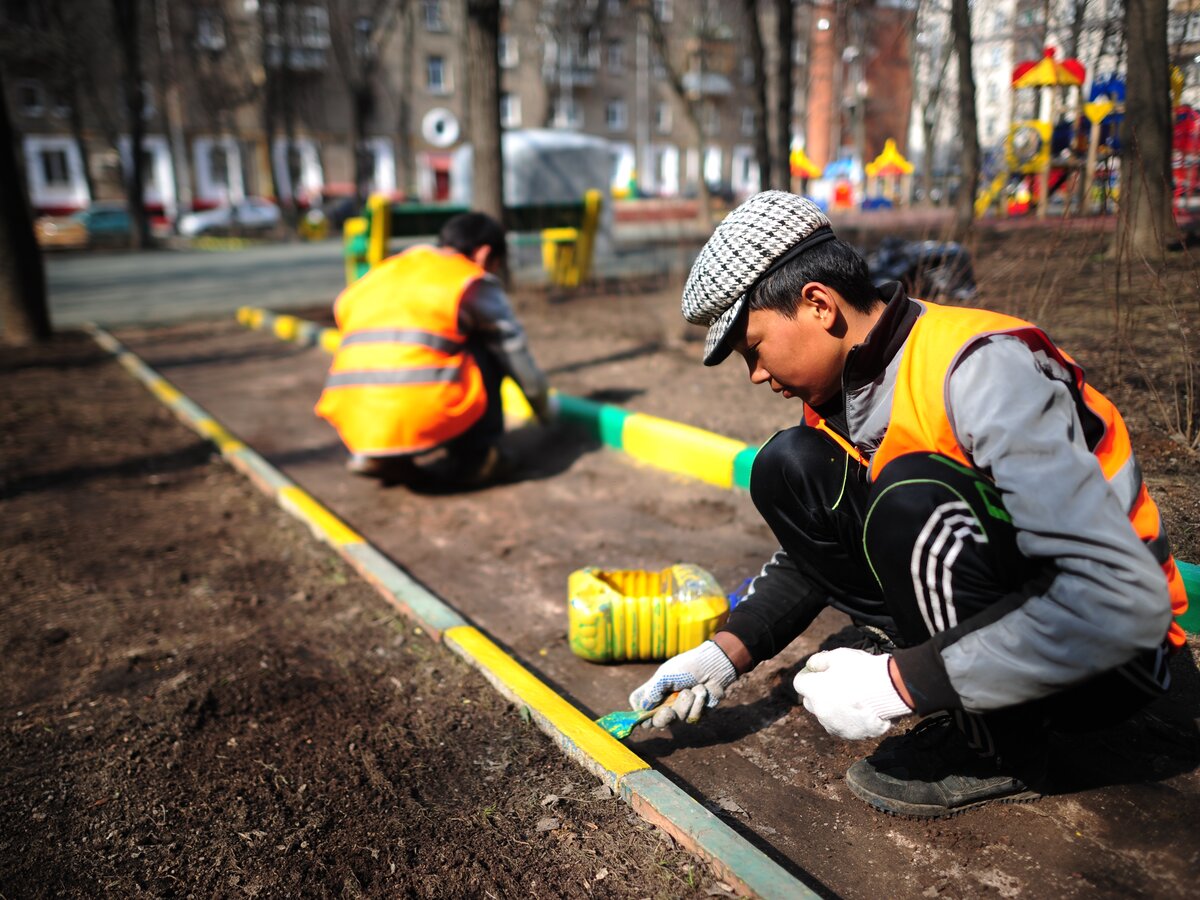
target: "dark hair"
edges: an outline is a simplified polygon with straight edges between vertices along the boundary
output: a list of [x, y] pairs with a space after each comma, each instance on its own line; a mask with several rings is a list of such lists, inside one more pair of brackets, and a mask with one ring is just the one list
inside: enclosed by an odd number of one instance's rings
[[838, 238], [813, 247], [771, 274], [757, 287], [749, 299], [748, 308], [752, 310], [771, 309], [790, 318], [795, 316], [803, 287], [810, 282], [817, 282], [832, 288], [847, 301], [850, 306], [859, 312], [868, 313], [880, 302], [880, 296], [870, 277], [865, 260], [853, 247]]
[[504, 227], [489, 215], [478, 212], [469, 212], [452, 217], [444, 224], [439, 235], [439, 245], [453, 249], [466, 256], [471, 256], [479, 247], [490, 246], [493, 259], [505, 259], [507, 254], [507, 247]]

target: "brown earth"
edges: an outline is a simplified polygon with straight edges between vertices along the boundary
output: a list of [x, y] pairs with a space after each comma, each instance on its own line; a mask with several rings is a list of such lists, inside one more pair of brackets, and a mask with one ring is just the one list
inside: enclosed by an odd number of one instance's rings
[[0, 568], [7, 586], [0, 607], [0, 897], [151, 896], [697, 897], [727, 893], [702, 867], [567, 760], [471, 668], [402, 620], [335, 555], [230, 469], [88, 338], [65, 334], [44, 350], [5, 351], [1, 384]]
[[[575, 792], [558, 791], [557, 774], [527, 788], [554, 754], [513, 724], [479, 717], [505, 708], [454, 662], [412, 635], [394, 648], [385, 607], [301, 533], [152, 407], [113, 401], [122, 373], [93, 361], [55, 368], [32, 357], [14, 370], [35, 409], [82, 399], [40, 432], [7, 403], [4, 454], [25, 461], [6, 468], [5, 558], [18, 551], [32, 584], [7, 601], [5, 679], [8, 759], [18, 760], [18, 800], [3, 806], [2, 874], [36, 843], [54, 843], [36, 869], [75, 877], [82, 856], [90, 877], [120, 859], [122, 877], [152, 882], [160, 865], [180, 879], [232, 894], [258, 884], [268, 893], [315, 884], [317, 893], [537, 894], [516, 875], [477, 883], [488, 848], [474, 812], [495, 802], [513, 828], [506, 852], [552, 845], [534, 826], [545, 794], [589, 797], [589, 778], [574, 772]], [[593, 666], [574, 658], [565, 643], [565, 576], [580, 566], [658, 568], [682, 560], [703, 564], [730, 588], [758, 569], [775, 545], [745, 495], [664, 474], [598, 448], [566, 427], [516, 429], [508, 439], [526, 458], [517, 482], [469, 494], [430, 496], [349, 479], [335, 435], [310, 414], [329, 358], [223, 321], [123, 330], [118, 336], [174, 383], [578, 705], [596, 716], [620, 705], [653, 664]], [[829, 614], [783, 654], [740, 681], [720, 710], [695, 727], [632, 738], [631, 746], [774, 858], [823, 892], [850, 897], [1103, 896], [1198, 896], [1200, 799], [1196, 641], [1174, 660], [1176, 695], [1121, 728], [1056, 747], [1057, 791], [1034, 805], [989, 807], [935, 824], [880, 816], [852, 797], [841, 779], [847, 766], [871, 748], [832, 739], [795, 705], [789, 674], [845, 622]], [[1178, 416], [1170, 398], [1196, 399], [1180, 380], [1194, 360], [1200, 312], [1197, 268], [1183, 252], [1160, 264], [1118, 272], [1101, 254], [1101, 236], [1044, 229], [984, 237], [978, 249], [979, 304], [1035, 318], [1086, 366], [1094, 382], [1120, 403], [1180, 559], [1200, 562], [1200, 470], [1180, 431], [1196, 432], [1196, 406]], [[796, 421], [796, 408], [748, 385], [738, 364], [701, 368], [697, 331], [679, 323], [676, 282], [646, 293], [613, 289], [558, 301], [529, 290], [516, 296], [536, 354], [559, 389], [756, 442]], [[658, 844], [638, 858], [620, 806], [595, 832], [573, 821], [555, 847], [573, 852], [603, 831], [639, 860], [628, 867], [532, 861], [549, 895], [605, 889], [624, 871], [635, 895], [686, 891], [677, 859], [667, 863], [668, 881], [648, 882]], [[49, 503], [68, 474], [81, 487], [61, 494], [110, 518], [83, 531]], [[278, 774], [344, 812], [306, 820]], [[230, 591], [222, 606], [201, 593], [198, 617], [175, 619], [163, 601], [192, 603], [198, 584]], [[197, 456], [193, 467], [150, 447], [150, 437], [165, 430]], [[305, 762], [301, 740], [332, 731], [322, 769]], [[440, 827], [468, 819], [468, 830], [418, 843], [429, 829], [417, 809], [431, 810]], [[174, 752], [194, 761], [163, 773], [128, 761], [131, 751], [151, 761]], [[438, 806], [441, 783], [468, 794], [482, 781], [497, 793]], [[509, 732], [544, 750], [500, 752], [500, 769], [470, 765], [510, 746]], [[461, 748], [466, 764], [440, 780], [444, 743]], [[419, 715], [432, 734], [424, 743], [391, 730]], [[408, 690], [372, 673], [405, 662], [400, 684], [438, 674]], [[225, 769], [229, 737], [257, 755]], [[130, 856], [151, 827], [161, 829], [153, 856]], [[154, 657], [148, 634], [157, 626], [175, 656]], [[298, 848], [312, 823], [333, 850]], [[458, 711], [449, 742], [430, 709]], [[440, 890], [401, 871], [457, 876]], [[90, 770], [100, 785], [77, 793], [74, 780]], [[122, 560], [99, 555], [117, 539], [128, 548]], [[79, 558], [87, 574], [60, 578]], [[316, 559], [318, 574], [306, 582], [304, 565]], [[275, 744], [255, 744], [269, 726]], [[154, 811], [173, 797], [170, 817]], [[104, 439], [102, 455], [85, 442]]]

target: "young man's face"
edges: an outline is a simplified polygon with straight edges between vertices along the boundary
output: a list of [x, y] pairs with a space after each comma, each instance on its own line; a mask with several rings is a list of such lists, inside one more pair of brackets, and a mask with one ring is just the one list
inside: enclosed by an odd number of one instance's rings
[[734, 345], [747, 364], [751, 382], [757, 384], [768, 383], [774, 391], [787, 399], [798, 397], [811, 406], [823, 404], [835, 396], [840, 389], [844, 353], [835, 327], [837, 311], [820, 302], [801, 300], [794, 319], [773, 310], [751, 310], [748, 315], [745, 335]]

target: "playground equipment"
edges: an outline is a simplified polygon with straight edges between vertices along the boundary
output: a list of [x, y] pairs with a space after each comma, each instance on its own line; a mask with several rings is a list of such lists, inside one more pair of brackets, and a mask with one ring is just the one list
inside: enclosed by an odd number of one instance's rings
[[[1033, 89], [1040, 91], [1040, 119], [1012, 122], [1005, 144], [1005, 165], [976, 199], [975, 213], [981, 217], [1002, 196], [1015, 178], [1022, 181], [1015, 200], [1000, 204], [1001, 213], [1026, 212], [1031, 202], [1036, 204], [1038, 218], [1045, 216], [1048, 203], [1041, 202], [1067, 181], [1074, 170], [1080, 169], [1083, 181], [1081, 198], [1090, 198], [1098, 173], [1105, 179], [1104, 188], [1115, 196], [1118, 189], [1109, 163], [1120, 153], [1119, 128], [1124, 115], [1125, 89], [1123, 80], [1113, 75], [1094, 78], [1086, 102], [1082, 102], [1082, 86], [1087, 72], [1077, 60], [1055, 61], [1053, 50], [1047, 49], [1041, 61], [1020, 63], [1013, 71], [1012, 90]], [[1200, 191], [1200, 111], [1180, 103], [1184, 81], [1183, 73], [1175, 66], [1171, 72], [1173, 119], [1172, 150], [1173, 198], [1176, 206], [1187, 206]], [[1077, 146], [1074, 126], [1065, 120], [1052, 128], [1059, 89], [1069, 86], [1078, 89], [1082, 119], [1088, 123], [1086, 137], [1077, 136], [1086, 149]], [[1056, 157], [1059, 147], [1070, 152]]]
[[[510, 245], [510, 259], [531, 243], [523, 236], [536, 232], [541, 246], [541, 259], [553, 286], [576, 287], [586, 279], [596, 254], [603, 251], [611, 229], [611, 204], [604, 203], [615, 159], [612, 145], [602, 139], [571, 133], [532, 129], [504, 132], [503, 140], [505, 223], [514, 238]], [[470, 145], [457, 151], [452, 162], [450, 203], [443, 204], [392, 203], [384, 195], [370, 198], [362, 217], [347, 220], [343, 229], [347, 284], [352, 282], [388, 255], [391, 238], [436, 236], [447, 219], [469, 210], [471, 202], [472, 162]]]
[[911, 178], [915, 167], [899, 152], [893, 139], [887, 138], [882, 152], [871, 162], [864, 167], [867, 176], [865, 206], [873, 199], [890, 201], [895, 206], [903, 205], [911, 194]]
[[1020, 62], [1014, 69], [1011, 84], [1012, 91], [1033, 90], [1037, 92], [1036, 103], [1038, 118], [1011, 122], [1005, 143], [1005, 163], [988, 187], [978, 195], [975, 206], [976, 216], [982, 216], [998, 198], [1002, 198], [1007, 187], [1014, 178], [1021, 179], [1032, 198], [1036, 200], [1037, 217], [1045, 217], [1049, 195], [1067, 180], [1071, 170], [1079, 164], [1073, 159], [1058, 160], [1053, 153], [1053, 135], [1060, 90], [1066, 86], [1080, 92], [1086, 76], [1085, 67], [1076, 59], [1057, 60], [1053, 49], [1047, 47], [1041, 60]]

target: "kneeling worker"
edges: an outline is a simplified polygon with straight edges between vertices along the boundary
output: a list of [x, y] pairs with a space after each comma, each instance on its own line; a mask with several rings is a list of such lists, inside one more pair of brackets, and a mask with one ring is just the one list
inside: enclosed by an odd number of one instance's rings
[[[499, 387], [506, 374], [519, 384], [540, 422], [551, 415], [547, 380], [530, 355], [525, 334], [497, 277], [506, 257], [505, 232], [499, 223], [483, 213], [466, 213], [450, 219], [441, 230], [438, 246], [417, 245], [384, 261], [342, 292], [333, 308], [342, 339], [315, 412], [333, 425], [351, 454], [349, 471], [393, 482], [433, 476], [437, 482], [463, 486], [479, 486], [503, 476], [506, 463], [497, 444], [505, 428]], [[417, 460], [439, 450], [437, 465], [418, 467]]]
[[803, 402], [803, 423], [774, 435], [758, 452], [749, 481], [752, 499], [781, 545], [713, 640], [669, 660], [629, 698], [633, 708], [652, 710], [673, 690], [681, 695], [648, 720], [652, 727], [695, 718], [718, 702], [737, 677], [780, 652], [828, 606], [847, 614], [863, 633], [863, 649], [844, 647], [814, 654], [794, 681], [803, 704], [830, 734], [853, 741], [883, 736], [894, 720], [914, 711], [925, 719], [848, 769], [847, 784], [858, 797], [889, 813], [937, 817], [994, 800], [1036, 798], [1046, 778], [1049, 734], [1099, 729], [1121, 720], [1167, 691], [1167, 655], [1184, 644], [1184, 632], [1172, 618], [1187, 609], [1185, 589], [1117, 408], [1085, 380], [1083, 370], [1038, 327], [1010, 316], [910, 299], [898, 283], [876, 289], [858, 252], [835, 237], [824, 214], [805, 198], [773, 190], [751, 197], [720, 224], [697, 258], [682, 297], [685, 318], [709, 327], [703, 363], [714, 366], [735, 350], [745, 359], [751, 381]]

